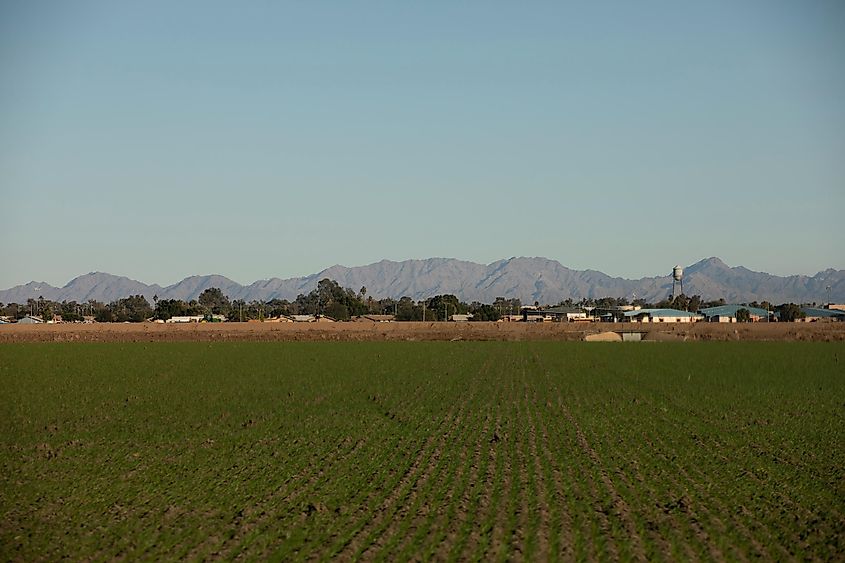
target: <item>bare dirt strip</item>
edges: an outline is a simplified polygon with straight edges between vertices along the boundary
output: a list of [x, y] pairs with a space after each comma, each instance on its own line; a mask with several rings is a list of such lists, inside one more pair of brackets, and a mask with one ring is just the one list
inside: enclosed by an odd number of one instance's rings
[[348, 322], [330, 323], [296, 323], [250, 322], [246, 323], [195, 323], [187, 324], [125, 323], [0, 325], [0, 342], [77, 342], [242, 341], [438, 341], [460, 340], [481, 341], [580, 341], [588, 335], [609, 331], [638, 332], [649, 334], [653, 340], [687, 341], [713, 340], [786, 341], [845, 341], [845, 322], [793, 323], [755, 323], [733, 324], [711, 323], [644, 324], [636, 323], [565, 323], [473, 322], [467, 323], [417, 322], [369, 323]]

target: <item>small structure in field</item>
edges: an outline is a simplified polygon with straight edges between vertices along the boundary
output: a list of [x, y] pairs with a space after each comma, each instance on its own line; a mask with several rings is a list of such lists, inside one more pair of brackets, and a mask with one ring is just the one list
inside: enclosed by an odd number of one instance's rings
[[473, 318], [473, 314], [469, 313], [470, 314], [454, 314], [450, 316], [449, 320], [455, 322], [468, 322]]

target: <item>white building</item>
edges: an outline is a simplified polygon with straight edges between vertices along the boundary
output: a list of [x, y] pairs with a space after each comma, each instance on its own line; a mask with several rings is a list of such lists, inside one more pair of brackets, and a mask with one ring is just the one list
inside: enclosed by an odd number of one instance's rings
[[624, 312], [623, 316], [623, 322], [656, 323], [689, 323], [698, 321], [703, 319], [703, 316], [695, 313], [673, 309], [641, 309]]

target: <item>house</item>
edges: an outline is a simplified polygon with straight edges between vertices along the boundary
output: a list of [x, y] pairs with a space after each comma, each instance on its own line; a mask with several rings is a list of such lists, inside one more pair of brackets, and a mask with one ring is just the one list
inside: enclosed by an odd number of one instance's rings
[[27, 315], [17, 321], [17, 324], [41, 324], [45, 321], [40, 317], [31, 315]]
[[543, 322], [552, 320], [552, 315], [547, 315], [538, 306], [528, 306], [524, 306], [520, 308], [520, 313], [523, 322]]
[[315, 322], [316, 318], [314, 315], [306, 314], [304, 315], [291, 315], [291, 319], [295, 322]]
[[627, 305], [621, 305], [617, 306], [595, 307], [586, 309], [589, 315], [595, 319], [604, 322], [620, 322], [625, 320], [625, 314], [632, 311], [637, 311], [641, 310], [641, 306]]
[[701, 309], [700, 308], [699, 313], [704, 316], [705, 322], [733, 323], [737, 322], [737, 311], [744, 309], [748, 310], [750, 315], [750, 320], [753, 322], [765, 321], [769, 318], [770, 312], [764, 309], [741, 304], [729, 304]]
[[703, 316], [695, 313], [673, 309], [640, 309], [623, 312], [623, 322], [656, 323], [689, 323], [704, 319]]
[[353, 322], [378, 323], [389, 322], [395, 321], [395, 316], [391, 314], [385, 315], [367, 315], [357, 316], [352, 319]]
[[269, 317], [263, 320], [264, 322], [275, 323], [290, 323], [294, 322], [292, 318], [282, 315], [278, 317]]
[[193, 316], [174, 316], [164, 322], [168, 323], [198, 323], [204, 320], [204, 317], [201, 315], [195, 315]]
[[579, 307], [571, 307], [560, 306], [542, 310], [545, 317], [551, 317], [551, 320], [558, 322], [587, 321], [588, 319], [587, 312]]
[[455, 322], [468, 322], [473, 318], [473, 314], [454, 314], [449, 317], [449, 320]]

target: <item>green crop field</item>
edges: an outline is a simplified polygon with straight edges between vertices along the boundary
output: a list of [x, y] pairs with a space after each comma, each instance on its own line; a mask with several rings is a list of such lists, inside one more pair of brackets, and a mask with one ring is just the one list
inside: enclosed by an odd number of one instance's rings
[[649, 560], [841, 560], [845, 554], [845, 347], [839, 344], [787, 343], [628, 344], [449, 342], [443, 343], [36, 344], [0, 346], [0, 555], [3, 560], [233, 558], [318, 559]]

